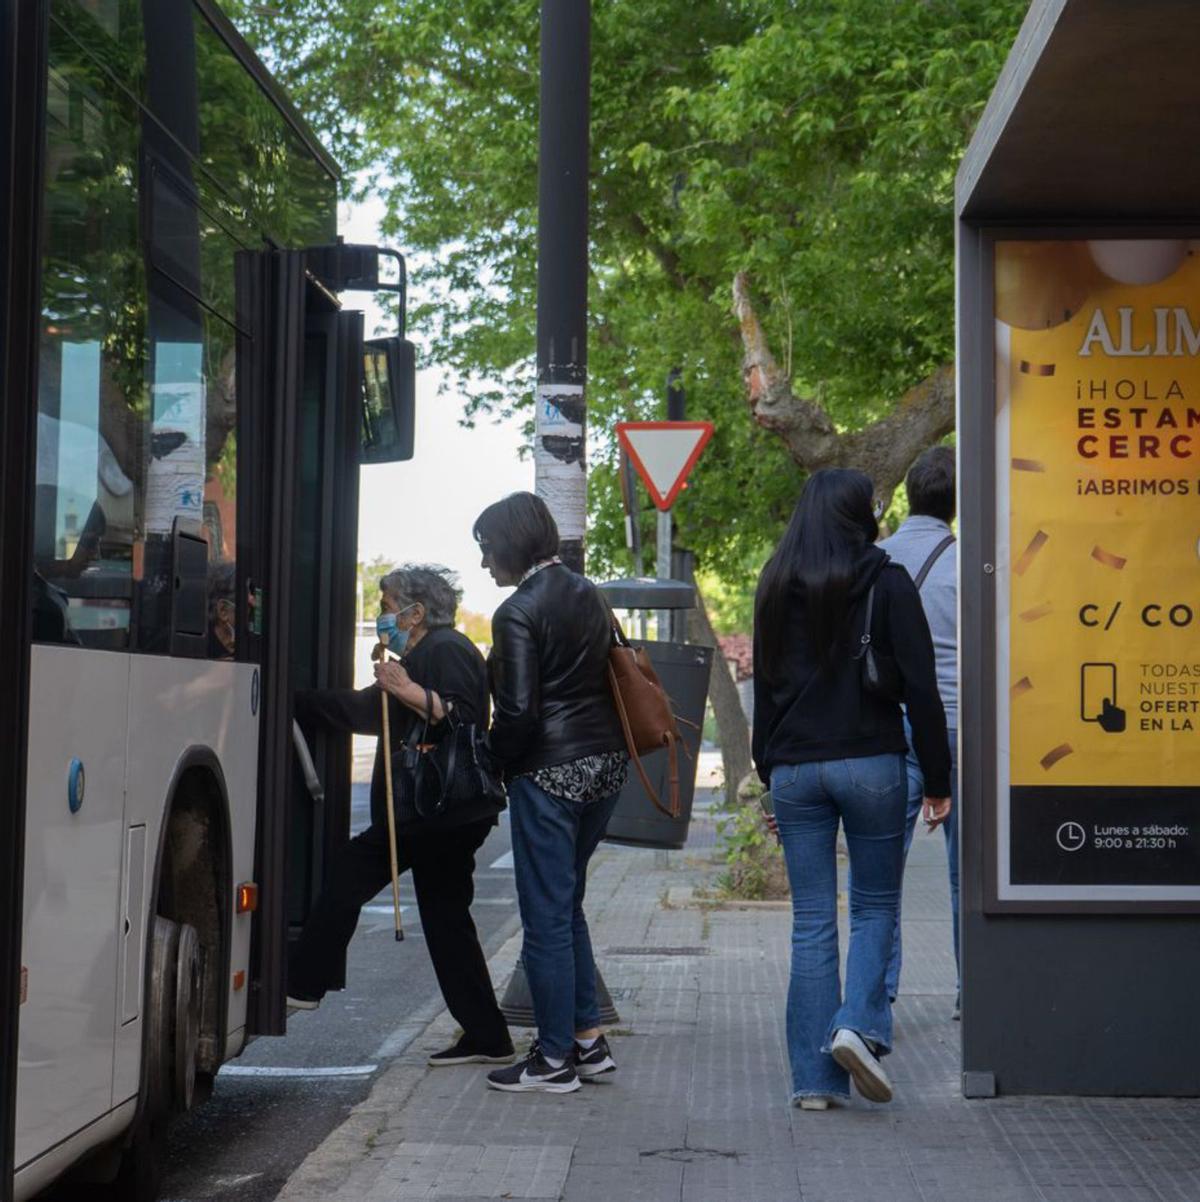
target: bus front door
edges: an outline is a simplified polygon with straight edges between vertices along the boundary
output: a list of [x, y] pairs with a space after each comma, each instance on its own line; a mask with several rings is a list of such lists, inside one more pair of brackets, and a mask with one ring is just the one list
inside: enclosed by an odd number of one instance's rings
[[311, 791], [297, 761], [292, 728], [294, 691], [301, 688], [351, 687], [353, 677], [358, 471], [361, 411], [362, 314], [342, 311], [336, 299], [305, 270], [303, 252], [268, 251], [244, 255], [239, 274], [253, 332], [253, 349], [244, 358], [249, 377], [242, 395], [256, 398], [245, 412], [244, 460], [261, 468], [241, 484], [250, 517], [239, 559], [244, 601], [250, 608], [251, 649], [262, 665], [261, 727], [256, 869], [260, 897], [252, 950], [248, 1032], [281, 1035], [285, 1030], [287, 942], [300, 930], [320, 889], [331, 852], [349, 837], [350, 737], [318, 733], [310, 745], [321, 789]]

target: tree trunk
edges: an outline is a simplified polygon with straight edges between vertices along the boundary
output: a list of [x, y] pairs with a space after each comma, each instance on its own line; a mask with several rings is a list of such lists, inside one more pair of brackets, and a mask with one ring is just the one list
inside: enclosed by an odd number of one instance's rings
[[886, 507], [913, 460], [924, 450], [936, 444], [955, 428], [955, 393], [953, 364], [942, 366], [899, 399], [887, 416], [857, 431], [840, 432], [827, 412], [814, 400], [794, 394], [789, 376], [777, 365], [752, 302], [749, 277], [740, 271], [733, 282], [734, 311], [739, 321], [744, 351], [743, 372], [752, 416], [756, 423], [780, 436], [797, 465], [810, 472], [823, 467], [856, 467], [872, 476], [877, 497]]
[[737, 686], [720, 649], [719, 643], [708, 616], [703, 596], [698, 587], [696, 593], [697, 605], [689, 614], [690, 639], [693, 643], [714, 647], [714, 662], [710, 682], [709, 697], [717, 723], [721, 746], [724, 779], [727, 803], [736, 799], [738, 785], [752, 768], [749, 726], [738, 693]]

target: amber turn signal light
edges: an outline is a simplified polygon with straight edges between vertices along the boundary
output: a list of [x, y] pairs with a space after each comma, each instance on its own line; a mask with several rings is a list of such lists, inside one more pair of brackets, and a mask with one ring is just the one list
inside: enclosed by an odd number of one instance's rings
[[237, 885], [236, 894], [236, 909], [238, 914], [256, 911], [258, 902], [258, 887], [256, 883], [248, 882]]

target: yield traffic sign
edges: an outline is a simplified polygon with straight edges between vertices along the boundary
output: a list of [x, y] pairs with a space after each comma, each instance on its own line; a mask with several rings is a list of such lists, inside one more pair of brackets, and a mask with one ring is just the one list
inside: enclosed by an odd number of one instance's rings
[[657, 508], [663, 511], [670, 509], [690, 472], [713, 433], [713, 423], [705, 421], [649, 421], [645, 422], [620, 422], [616, 424], [618, 437], [647, 488]]

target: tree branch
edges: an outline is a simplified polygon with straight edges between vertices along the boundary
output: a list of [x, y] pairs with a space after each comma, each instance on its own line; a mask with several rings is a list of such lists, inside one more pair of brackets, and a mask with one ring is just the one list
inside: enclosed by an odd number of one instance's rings
[[743, 349], [743, 376], [752, 417], [760, 426], [780, 436], [796, 464], [809, 472], [829, 466], [856, 467], [872, 476], [878, 498], [887, 504], [916, 455], [953, 431], [955, 420], [954, 365], [944, 365], [901, 397], [886, 417], [856, 431], [839, 432], [827, 412], [817, 401], [795, 395], [787, 374], [778, 367], [752, 303], [748, 273], [738, 272], [733, 283], [733, 307], [740, 326]]

